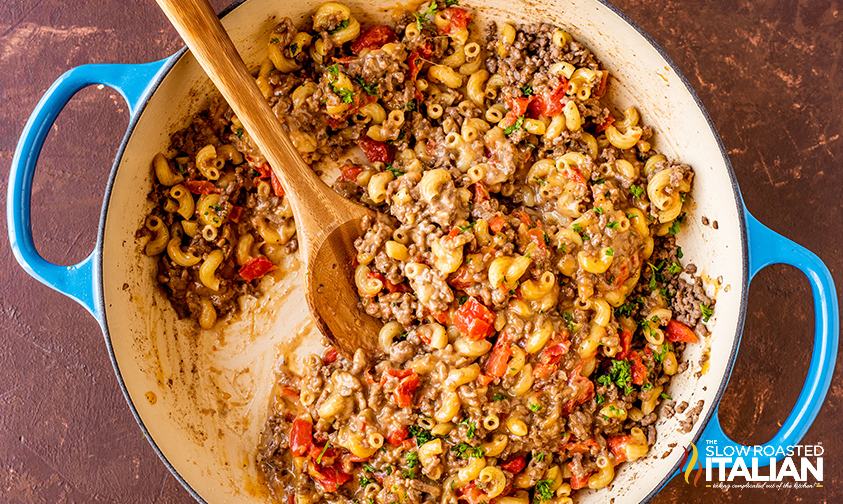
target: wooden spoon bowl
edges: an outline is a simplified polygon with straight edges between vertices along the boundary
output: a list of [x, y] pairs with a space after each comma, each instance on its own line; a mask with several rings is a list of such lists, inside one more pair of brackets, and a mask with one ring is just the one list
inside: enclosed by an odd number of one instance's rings
[[301, 260], [304, 264], [306, 300], [315, 321], [321, 332], [331, 340], [338, 352], [350, 359], [358, 348], [377, 353], [376, 336], [382, 324], [359, 308], [357, 290], [353, 280], [354, 240], [363, 233], [362, 220], [367, 215], [374, 217], [374, 212], [339, 195], [324, 183], [303, 160], [279, 121], [270, 108], [207, 0], [156, 0], [198, 61], [232, 108], [281, 181], [291, 203], [295, 219]]

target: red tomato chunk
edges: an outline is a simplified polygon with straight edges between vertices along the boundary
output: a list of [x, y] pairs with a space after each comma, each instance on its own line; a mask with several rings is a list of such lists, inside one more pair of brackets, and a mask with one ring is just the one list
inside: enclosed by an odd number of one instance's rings
[[461, 334], [474, 341], [478, 341], [486, 338], [490, 336], [495, 332], [493, 324], [496, 318], [495, 314], [487, 307], [472, 297], [457, 310], [454, 315], [454, 324]]

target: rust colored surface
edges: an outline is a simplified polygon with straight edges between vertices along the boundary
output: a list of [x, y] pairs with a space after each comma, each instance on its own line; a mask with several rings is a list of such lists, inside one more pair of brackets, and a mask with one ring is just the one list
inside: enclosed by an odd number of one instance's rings
[[[838, 276], [842, 256], [843, 186], [843, 0], [733, 2], [729, 0], [619, 0], [615, 3], [666, 50], [695, 88], [723, 138], [749, 209], [766, 225], [816, 252]], [[11, 257], [4, 218], [0, 224], [0, 411], [0, 503], [188, 503], [194, 501], [166, 469], [141, 434], [121, 394], [98, 325], [80, 306], [29, 278]], [[25, 120], [50, 84], [68, 68], [92, 62], [146, 62], [168, 56], [182, 45], [152, 0], [7, 0], [0, 5], [0, 172], [6, 181], [15, 145]], [[790, 267], [776, 266], [763, 271], [752, 284], [742, 347], [720, 410], [725, 432], [746, 444], [763, 443], [773, 436], [795, 402], [808, 367], [813, 328], [810, 284]], [[47, 259], [67, 265], [78, 261], [92, 250], [107, 175], [129, 117], [123, 100], [112, 90], [91, 88], [80, 93], [65, 110], [49, 135], [34, 182], [33, 209], [36, 244]], [[751, 503], [786, 502], [843, 503], [843, 427], [843, 382], [837, 373], [826, 402], [803, 443], [825, 445], [823, 488], [779, 490], [695, 488], [676, 478], [654, 499], [654, 503], [728, 502]], [[217, 0], [213, 5], [220, 10], [226, 2]], [[5, 209], [5, 189], [0, 196]]]

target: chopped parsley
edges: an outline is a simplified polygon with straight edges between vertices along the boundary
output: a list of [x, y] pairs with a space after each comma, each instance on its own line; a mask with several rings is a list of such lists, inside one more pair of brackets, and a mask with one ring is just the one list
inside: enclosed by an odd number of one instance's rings
[[524, 120], [524, 116], [520, 116], [513, 125], [511, 125], [504, 129], [504, 132], [507, 136], [515, 131], [520, 130], [523, 126]]
[[668, 233], [671, 235], [677, 235], [680, 230], [679, 225], [679, 221], [675, 220], [671, 225], [669, 228]]
[[364, 471], [367, 471], [373, 473], [377, 471], [371, 464], [367, 463], [365, 463], [364, 466]]
[[528, 405], [529, 409], [535, 413], [539, 411], [543, 408], [540, 404], [533, 402], [529, 402]]
[[468, 301], [469, 297], [470, 296], [460, 296], [458, 299], [459, 304], [461, 307], [464, 303]]
[[367, 84], [362, 77], [356, 77], [355, 80], [358, 84], [360, 84], [363, 89], [368, 95], [373, 96], [378, 96], [377, 91], [378, 84], [376, 83], [372, 85]]
[[408, 479], [415, 479], [416, 475], [416, 468], [419, 463], [419, 457], [418, 452], [414, 451], [406, 454], [407, 469], [403, 470], [402, 471], [403, 476]]
[[235, 134], [238, 138], [242, 138], [244, 131], [242, 128], [238, 128]]
[[397, 178], [405, 174], [405, 172], [399, 169], [395, 168], [394, 168], [392, 164], [387, 164], [386, 166], [387, 170], [391, 171], [393, 174], [395, 178]]
[[605, 403], [605, 399], [602, 395], [598, 394], [597, 393], [596, 400], [596, 404], [602, 404], [604, 401]]
[[677, 247], [677, 258], [681, 259], [683, 256], [684, 255], [682, 251], [681, 247]]
[[545, 455], [542, 451], [541, 453], [539, 453], [534, 457], [537, 462], [542, 462], [544, 459]]
[[506, 398], [503, 394], [499, 393], [496, 393], [492, 396], [492, 400], [495, 402], [501, 401], [505, 399]]
[[627, 317], [631, 316], [636, 307], [634, 303], [627, 302], [622, 305], [614, 309], [614, 313], [615, 317]]
[[614, 251], [612, 247], [608, 247], [605, 252], [607, 256], [612, 257], [614, 256]]
[[641, 389], [644, 390], [648, 390], [653, 389], [653, 384], [651, 383], [647, 383], [643, 385]]
[[672, 397], [671, 397], [667, 394], [663, 392], [660, 395], [661, 398], [669, 400], [672, 400]]
[[577, 233], [582, 233], [582, 228], [579, 223], [575, 223], [572, 227], [573, 231]]
[[216, 204], [213, 204], [208, 206], [218, 212], [221, 211], [222, 211], [222, 207]]
[[573, 332], [574, 330], [573, 318], [570, 312], [565, 312], [564, 314], [564, 318], [568, 328], [569, 332]]
[[683, 268], [681, 266], [678, 262], [672, 262], [668, 268], [668, 273], [673, 274], [675, 274], [681, 272]]
[[348, 27], [349, 23], [349, 19], [346, 19], [341, 22], [339, 26], [332, 30], [329, 30], [328, 33], [332, 35], [337, 33]]
[[177, 168], [180, 173], [185, 173], [186, 169], [185, 168], [182, 164], [177, 164]]
[[629, 189], [632, 194], [637, 198], [641, 199], [645, 191], [643, 188], [639, 187], [636, 185], [631, 185]]
[[554, 482], [555, 481], [552, 479], [539, 480], [535, 485], [534, 500], [535, 503], [540, 503], [552, 499], [554, 493], [551, 488]]
[[458, 457], [467, 459], [470, 458], [481, 458], [485, 455], [481, 446], [473, 447], [467, 443], [463, 442], [454, 446], [451, 451], [455, 451]]
[[377, 481], [373, 478], [371, 478], [364, 476], [360, 476], [358, 480], [359, 485], [362, 489], [372, 483], [374, 483]]
[[326, 452], [327, 450], [330, 446], [330, 441], [328, 441], [323, 448], [318, 457], [316, 460], [316, 463], [319, 464], [321, 463], [321, 460], [323, 456]]
[[543, 186], [547, 184], [547, 181], [534, 176], [533, 179]]
[[459, 5], [459, 1], [457, 0], [446, 0], [445, 3], [446, 7], [450, 7], [455, 5]]
[[416, 442], [418, 446], [422, 446], [429, 441], [433, 440], [435, 436], [431, 434], [430, 431], [417, 426], [411, 425], [409, 428], [410, 435], [415, 438]]
[[703, 322], [708, 322], [713, 313], [712, 309], [707, 305], [700, 303], [700, 307], [703, 317]]
[[533, 90], [531, 86], [527, 85], [520, 88], [521, 91], [524, 97], [533, 95]]
[[270, 41], [270, 43], [276, 44], [280, 43], [280, 39], [277, 37], [273, 37]]
[[476, 428], [476, 423], [472, 422], [467, 418], [457, 424], [459, 425], [463, 425], [467, 426], [467, 430], [466, 437], [469, 439], [473, 438]]
[[407, 111], [415, 111], [417, 108], [417, 103], [416, 99], [411, 99], [407, 104], [405, 107], [406, 112]]
[[594, 207], [594, 210], [597, 215], [602, 215], [604, 212], [603, 208], [601, 207]]
[[334, 89], [335, 93], [339, 96], [342, 102], [348, 104], [352, 104], [354, 101], [354, 94], [352, 90], [345, 88], [341, 88], [339, 89]]
[[291, 56], [295, 56], [297, 53], [298, 47], [298, 43], [293, 43], [289, 46], [289, 49]]
[[463, 226], [457, 226], [461, 234], [468, 231], [472, 229], [474, 225], [474, 223], [468, 223], [467, 225]]
[[614, 221], [610, 221], [607, 225], [606, 227], [609, 229], [615, 230], [619, 229], [620, 224], [619, 223], [619, 222]]
[[422, 14], [414, 13], [413, 14], [416, 20], [417, 26], [420, 32], [424, 29], [422, 23], [429, 21], [428, 20], [428, 14], [432, 17], [435, 16], [438, 11], [437, 5], [435, 1], [436, 0], [432, 0], [430, 5], [426, 11]]
[[[619, 389], [623, 389], [624, 394], [628, 395], [632, 390], [632, 373], [629, 361], [612, 359], [612, 365], [607, 374], [600, 377], [598, 379], [606, 377], [610, 379]], [[604, 378], [604, 382], [599, 382], [604, 385], [607, 385]]]
[[627, 212], [626, 217], [630, 220], [637, 218], [637, 215], [628, 213]]
[[660, 347], [659, 351], [653, 353], [655, 364], [662, 364], [667, 353], [669, 349], [669, 344], [666, 342]]

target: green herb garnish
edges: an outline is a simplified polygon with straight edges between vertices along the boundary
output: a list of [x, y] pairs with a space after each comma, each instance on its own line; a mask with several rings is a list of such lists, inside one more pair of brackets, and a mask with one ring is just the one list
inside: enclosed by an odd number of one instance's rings
[[643, 188], [639, 187], [636, 185], [631, 185], [629, 189], [632, 194], [637, 198], [641, 199], [645, 191]]
[[346, 19], [341, 22], [339, 26], [332, 30], [329, 30], [328, 33], [332, 35], [337, 33], [348, 27], [349, 23], [349, 19]]
[[707, 305], [700, 303], [700, 307], [703, 317], [703, 322], [708, 322], [713, 313], [713, 310]]
[[508, 135], [517, 130], [521, 129], [523, 126], [524, 120], [524, 116], [519, 116], [515, 123], [511, 125], [504, 129], [504, 134]]

